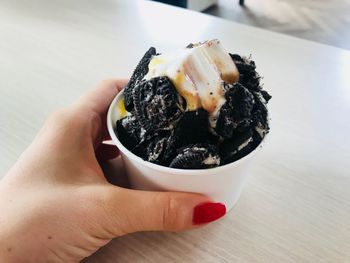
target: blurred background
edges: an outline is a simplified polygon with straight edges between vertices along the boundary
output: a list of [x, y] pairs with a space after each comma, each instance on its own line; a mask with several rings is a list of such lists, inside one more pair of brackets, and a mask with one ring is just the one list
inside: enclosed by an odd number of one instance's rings
[[227, 19], [237, 22], [285, 34], [350, 50], [350, 0], [156, 0], [156, 1], [181, 7], [186, 8]]

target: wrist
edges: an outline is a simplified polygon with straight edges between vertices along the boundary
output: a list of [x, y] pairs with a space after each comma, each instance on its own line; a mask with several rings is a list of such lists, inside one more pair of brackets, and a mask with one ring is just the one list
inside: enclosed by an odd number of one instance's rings
[[33, 262], [37, 263], [44, 262], [57, 262], [47, 260], [46, 254], [47, 248], [41, 241], [40, 233], [36, 231], [38, 224], [34, 224], [35, 218], [36, 217], [33, 211], [30, 198], [26, 198], [22, 192], [22, 195], [14, 193], [14, 190], [7, 184], [2, 181], [0, 183], [0, 262], [13, 263], [26, 263]]

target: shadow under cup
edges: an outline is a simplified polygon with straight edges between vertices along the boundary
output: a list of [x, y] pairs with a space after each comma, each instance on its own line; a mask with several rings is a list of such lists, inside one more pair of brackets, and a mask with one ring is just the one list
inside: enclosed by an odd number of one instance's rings
[[116, 125], [116, 121], [120, 119], [123, 114], [123, 110], [120, 106], [124, 100], [123, 90], [114, 99], [109, 108], [107, 116], [107, 125], [109, 133], [113, 141], [120, 151], [125, 167], [127, 175], [129, 178], [132, 188], [142, 190], [173, 191], [177, 191], [199, 193], [210, 197], [216, 202], [220, 202], [226, 205], [227, 211], [233, 208], [238, 200], [243, 188], [245, 182], [249, 174], [250, 167], [257, 153], [262, 147], [265, 137], [255, 150], [242, 158], [232, 163], [217, 167], [208, 169], [178, 169], [162, 166], [146, 161], [129, 151], [119, 140], [115, 132]]

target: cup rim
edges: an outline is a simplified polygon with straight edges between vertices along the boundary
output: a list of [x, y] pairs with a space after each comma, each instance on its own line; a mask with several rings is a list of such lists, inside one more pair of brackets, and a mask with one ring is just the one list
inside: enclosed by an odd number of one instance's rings
[[142, 158], [134, 154], [121, 143], [115, 132], [114, 127], [112, 120], [112, 113], [118, 100], [123, 96], [124, 89], [122, 89], [115, 97], [109, 107], [107, 114], [107, 125], [108, 131], [114, 144], [115, 144], [122, 154], [126, 155], [131, 160], [155, 170], [166, 173], [173, 173], [187, 175], [202, 175], [210, 173], [210, 174], [227, 170], [232, 169], [240, 165], [250, 159], [262, 148], [265, 143], [267, 133], [257, 147], [253, 151], [241, 158], [231, 163], [216, 167], [204, 169], [186, 169], [172, 168], [160, 165], [143, 160]]

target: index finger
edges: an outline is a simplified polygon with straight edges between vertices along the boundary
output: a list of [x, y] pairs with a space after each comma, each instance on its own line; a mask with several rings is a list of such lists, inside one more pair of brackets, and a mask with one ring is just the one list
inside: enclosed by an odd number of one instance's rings
[[89, 91], [78, 100], [75, 104], [77, 111], [78, 115], [83, 115], [88, 112], [93, 113], [88, 115], [98, 117], [96, 118], [88, 118], [88, 125], [92, 125], [91, 128], [91, 138], [95, 149], [99, 146], [102, 141], [108, 134], [106, 121], [107, 113], [109, 106], [115, 97], [123, 88], [127, 84], [128, 80], [126, 79], [110, 79], [102, 81], [96, 88]]
[[127, 79], [110, 79], [102, 81], [96, 88], [92, 89], [85, 94], [77, 101], [77, 105], [87, 109], [91, 110], [96, 113], [102, 118], [106, 115], [108, 108], [110, 104], [114, 98], [122, 89], [126, 85], [128, 81]]

